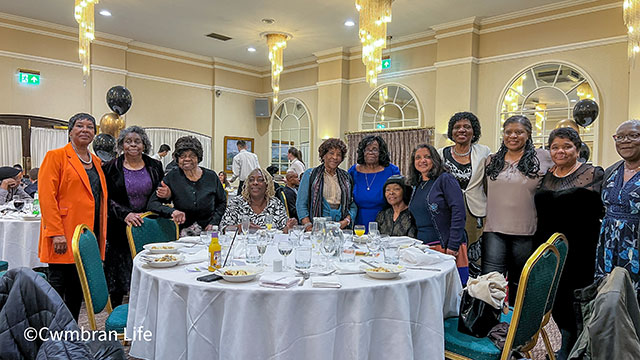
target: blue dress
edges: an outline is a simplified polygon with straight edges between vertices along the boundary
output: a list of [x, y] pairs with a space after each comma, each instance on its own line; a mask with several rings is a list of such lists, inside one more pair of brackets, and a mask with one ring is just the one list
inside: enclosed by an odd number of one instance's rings
[[400, 175], [399, 168], [395, 165], [391, 164], [378, 173], [361, 173], [356, 170], [357, 165], [353, 165], [348, 171], [354, 182], [353, 197], [358, 209], [355, 221], [355, 225], [364, 225], [367, 230], [369, 222], [374, 222], [378, 213], [382, 210], [386, 202], [383, 192], [383, 188], [384, 184], [389, 177], [393, 175]]
[[617, 266], [623, 267], [629, 272], [634, 287], [638, 293], [640, 278], [639, 247], [640, 203], [640, 173], [637, 173], [623, 185], [624, 167], [624, 162], [604, 180], [602, 191], [602, 199], [606, 209], [600, 232], [600, 236], [596, 252], [596, 279], [609, 273]]

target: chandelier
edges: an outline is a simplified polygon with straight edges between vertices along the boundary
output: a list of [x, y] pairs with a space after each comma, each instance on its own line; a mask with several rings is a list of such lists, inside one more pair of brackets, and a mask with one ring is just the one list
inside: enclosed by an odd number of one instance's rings
[[263, 35], [266, 37], [269, 53], [269, 59], [271, 63], [271, 84], [273, 92], [273, 104], [276, 105], [278, 101], [280, 75], [283, 70], [283, 50], [286, 48], [287, 40], [291, 38], [290, 34], [280, 33], [268, 33]]
[[75, 0], [74, 16], [79, 26], [79, 59], [82, 65], [83, 71], [83, 79], [85, 83], [90, 74], [90, 63], [91, 59], [90, 54], [90, 48], [91, 42], [95, 39], [94, 6], [100, 0]]
[[640, 0], [625, 0], [623, 4], [623, 19], [628, 31], [628, 56], [634, 65], [635, 67], [635, 57], [640, 51]]
[[382, 70], [381, 57], [382, 59], [382, 50], [386, 48], [387, 28], [387, 23], [391, 22], [391, 5], [393, 0], [356, 0], [355, 4], [359, 14], [359, 37], [362, 44], [362, 60], [366, 68], [366, 80], [372, 88], [377, 84], [377, 76]]

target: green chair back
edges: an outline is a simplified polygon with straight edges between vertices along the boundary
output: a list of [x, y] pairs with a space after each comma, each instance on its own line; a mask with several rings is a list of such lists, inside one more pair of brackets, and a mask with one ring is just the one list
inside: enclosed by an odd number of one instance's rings
[[4, 271], [8, 270], [8, 262], [6, 261], [0, 261], [0, 271]]
[[156, 213], [148, 212], [141, 216], [144, 221], [142, 225], [137, 227], [127, 226], [127, 234], [130, 246], [130, 248], [133, 258], [139, 252], [143, 250], [144, 245], [154, 243], [176, 241], [179, 237], [179, 232], [178, 225], [171, 219], [159, 217]]
[[552, 310], [561, 276], [567, 257], [569, 249], [568, 241], [564, 235], [560, 233], [554, 233], [547, 242], [555, 247], [558, 251], [560, 259], [559, 258], [558, 274], [555, 278], [552, 286], [550, 295], [545, 309], [545, 313], [548, 313]]
[[99, 313], [106, 308], [109, 301], [109, 295], [108, 288], [104, 272], [102, 259], [97, 240], [93, 232], [85, 225], [78, 225], [75, 231], [73, 239], [73, 250], [74, 258], [80, 280], [87, 305], [87, 311], [94, 314]]

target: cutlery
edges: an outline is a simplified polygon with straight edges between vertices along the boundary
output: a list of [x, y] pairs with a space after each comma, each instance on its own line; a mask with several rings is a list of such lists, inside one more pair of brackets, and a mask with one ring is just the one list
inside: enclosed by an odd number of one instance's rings
[[367, 261], [363, 259], [360, 259], [360, 261], [373, 268], [377, 268], [379, 266]]
[[417, 266], [406, 266], [407, 269], [418, 270], [434, 271], [439, 272], [442, 270], [438, 268], [421, 267]]
[[310, 275], [310, 273], [306, 272], [301, 272], [302, 278], [298, 285], [299, 286], [303, 286], [305, 281], [305, 280], [309, 279]]

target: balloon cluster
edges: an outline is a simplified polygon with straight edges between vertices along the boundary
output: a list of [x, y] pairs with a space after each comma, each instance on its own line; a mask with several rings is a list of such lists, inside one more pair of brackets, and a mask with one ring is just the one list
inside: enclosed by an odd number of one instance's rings
[[116, 144], [116, 140], [114, 136], [105, 133], [101, 133], [96, 136], [93, 141], [92, 145], [94, 152], [103, 162], [107, 162], [113, 159], [116, 155], [115, 148]]
[[103, 115], [100, 121], [100, 132], [103, 134], [107, 134], [117, 138], [121, 130], [125, 128], [125, 123], [121, 116], [125, 114], [130, 109], [132, 102], [132, 96], [129, 90], [122, 86], [117, 85], [108, 90], [106, 97], [107, 104], [112, 111]]
[[[594, 123], [599, 113], [599, 108], [596, 102], [591, 99], [582, 99], [575, 104], [573, 111], [573, 119], [565, 119], [558, 122], [556, 128], [570, 127], [580, 133], [580, 129], [579, 126], [586, 127]], [[579, 160], [582, 162], [586, 162], [590, 157], [590, 148], [583, 141], [579, 150]]]

